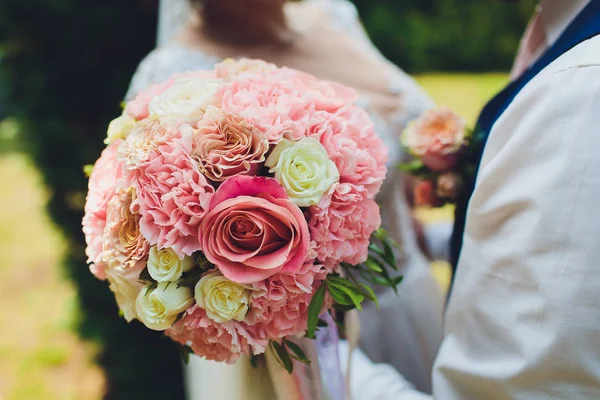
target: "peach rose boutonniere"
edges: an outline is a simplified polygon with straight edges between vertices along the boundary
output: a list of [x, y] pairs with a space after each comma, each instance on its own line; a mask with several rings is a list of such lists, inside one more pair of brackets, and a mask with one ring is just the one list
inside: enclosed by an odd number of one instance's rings
[[415, 201], [418, 206], [431, 206], [435, 207], [454, 202], [461, 190], [464, 179], [464, 175], [469, 173], [468, 165], [464, 162], [470, 153], [472, 138], [472, 132], [461, 117], [448, 108], [440, 108], [427, 111], [420, 117], [410, 123], [401, 135], [401, 143], [415, 158], [412, 162], [400, 165], [401, 169], [420, 179], [419, 183], [415, 187]]

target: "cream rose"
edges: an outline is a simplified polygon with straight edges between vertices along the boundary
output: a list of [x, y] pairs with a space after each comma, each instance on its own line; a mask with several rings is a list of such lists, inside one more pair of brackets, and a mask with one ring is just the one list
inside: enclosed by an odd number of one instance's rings
[[220, 272], [216, 271], [205, 274], [196, 285], [195, 290], [195, 299], [197, 304], [206, 311], [208, 317], [218, 323], [224, 323], [231, 320], [242, 321], [248, 311], [248, 304], [251, 291], [239, 284], [233, 282], [224, 277]]
[[274, 174], [275, 179], [282, 185], [292, 202], [301, 207], [317, 205], [325, 193], [330, 189], [332, 185], [339, 181], [340, 175], [335, 163], [331, 161], [324, 147], [314, 138], [305, 138], [298, 141], [292, 141], [284, 139], [276, 146], [264, 164], [270, 168], [269, 172]]
[[199, 77], [192, 77], [178, 80], [170, 87], [166, 90], [152, 99], [149, 105], [149, 116], [172, 117], [183, 120], [191, 120], [200, 118], [205, 112], [208, 106], [212, 105], [218, 88], [222, 81], [217, 79], [207, 79]]
[[177, 318], [178, 315], [188, 309], [193, 303], [193, 295], [191, 289], [182, 286], [178, 287], [176, 283], [166, 282], [161, 282], [155, 289], [151, 290], [148, 287], [140, 291], [136, 300], [136, 310], [138, 315], [138, 319], [147, 327], [152, 330], [161, 331], [165, 330], [171, 327]]
[[106, 270], [106, 277], [110, 285], [109, 286], [110, 290], [114, 293], [117, 304], [125, 319], [129, 322], [137, 318], [136, 304], [136, 300], [143, 287], [138, 281], [140, 269], [110, 268]]
[[194, 258], [185, 255], [183, 260], [179, 258], [173, 249], [167, 248], [160, 250], [155, 246], [150, 248], [150, 250], [147, 265], [148, 271], [152, 278], [158, 282], [173, 282], [181, 278], [182, 274], [191, 270], [195, 265]]
[[106, 140], [105, 138], [104, 143], [108, 145], [115, 140], [120, 139], [124, 139], [131, 133], [135, 126], [136, 121], [125, 113], [111, 121], [108, 127]]

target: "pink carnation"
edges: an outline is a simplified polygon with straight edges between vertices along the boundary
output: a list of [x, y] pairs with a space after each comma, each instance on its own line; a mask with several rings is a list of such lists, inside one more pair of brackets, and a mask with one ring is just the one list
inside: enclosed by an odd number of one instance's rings
[[140, 226], [141, 232], [151, 244], [163, 248], [170, 247], [182, 258], [200, 249], [200, 245], [197, 235], [199, 225], [208, 208], [214, 189], [200, 172], [196, 163], [190, 155], [192, 148], [192, 128], [186, 125], [178, 128], [152, 121], [145, 130], [132, 133], [127, 139], [127, 150], [122, 154], [127, 161], [126, 174], [135, 187], [137, 194], [136, 204], [141, 215]]
[[300, 87], [303, 87], [305, 91], [314, 92], [314, 107], [315, 111], [324, 111], [333, 113], [346, 106], [353, 103], [357, 100], [358, 96], [357, 92], [353, 88], [330, 81], [320, 80], [313, 76], [296, 70], [288, 69], [290, 80]]
[[[318, 136], [321, 143], [338, 168], [341, 183], [350, 183], [366, 189], [369, 198], [374, 198], [380, 189], [386, 174], [387, 150], [380, 139], [375, 133], [369, 119], [366, 124], [355, 123], [351, 120], [347, 120], [340, 116], [331, 116], [324, 118], [320, 114], [318, 121], [309, 128], [309, 134]], [[350, 113], [351, 117], [355, 113]]]
[[284, 134], [288, 137], [301, 137], [305, 130], [303, 122], [314, 109], [314, 100], [316, 96], [304, 91], [290, 80], [288, 70], [279, 69], [269, 74], [242, 74], [234, 78], [230, 83], [223, 85], [218, 95], [222, 100], [222, 106], [225, 111], [237, 114], [262, 131], [267, 137], [270, 143], [278, 143]]
[[372, 199], [366, 198], [364, 193], [352, 184], [343, 183], [336, 186], [331, 195], [324, 198], [318, 206], [311, 207], [309, 225], [311, 232], [311, 238], [317, 242], [317, 249], [318, 259], [330, 268], [336, 268], [340, 262], [346, 262], [354, 265], [366, 261], [368, 254], [368, 247], [371, 234], [382, 224], [378, 205]]
[[277, 275], [265, 281], [253, 285], [254, 289], [250, 304], [250, 310], [244, 322], [263, 333], [263, 335], [271, 339], [277, 339], [302, 333], [306, 330], [308, 317], [308, 307], [312, 299], [313, 294], [325, 278], [328, 273], [322, 265], [314, 265], [312, 261], [306, 263], [298, 273]]
[[91, 270], [99, 279], [105, 279], [104, 269], [106, 266], [102, 261], [103, 250], [102, 243], [103, 233], [105, 228], [108, 204], [115, 193], [115, 189], [121, 176], [121, 164], [117, 159], [117, 150], [122, 141], [113, 141], [102, 153], [100, 157], [95, 164], [88, 183], [89, 188], [84, 209], [85, 213], [82, 221], [83, 229], [87, 246], [86, 251]]
[[182, 344], [190, 344], [194, 353], [207, 359], [232, 364], [243, 354], [260, 354], [264, 352], [268, 343], [267, 339], [259, 338], [254, 329], [243, 324], [233, 321], [225, 323], [217, 323], [208, 318], [205, 311], [196, 305], [186, 311], [182, 319], [166, 332], [172, 339]]

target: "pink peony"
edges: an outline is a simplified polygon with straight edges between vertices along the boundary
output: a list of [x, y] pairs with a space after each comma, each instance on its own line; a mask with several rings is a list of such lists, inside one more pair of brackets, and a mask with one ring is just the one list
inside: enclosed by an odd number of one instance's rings
[[190, 155], [192, 148], [192, 129], [187, 124], [178, 128], [154, 121], [146, 126], [146, 130], [133, 132], [126, 140], [125, 150], [122, 154], [126, 166], [125, 171], [127, 178], [132, 182], [137, 194], [136, 204], [141, 215], [140, 226], [141, 232], [151, 245], [156, 245], [160, 248], [170, 247], [182, 258], [200, 249], [197, 233], [201, 221], [208, 209], [214, 190], [200, 172], [196, 163]]
[[453, 167], [457, 161], [457, 155], [464, 147], [468, 138], [468, 133], [466, 127], [465, 121], [457, 115], [452, 110], [445, 108], [441, 108], [428, 111], [415, 121], [411, 122], [402, 135], [401, 141], [412, 153], [420, 157], [425, 165], [429, 168], [435, 171], [444, 171]]
[[185, 312], [182, 319], [173, 325], [174, 326], [165, 332], [174, 340], [182, 344], [190, 344], [194, 353], [207, 359], [232, 364], [243, 354], [260, 354], [264, 352], [268, 343], [267, 339], [258, 337], [254, 329], [243, 324], [233, 321], [225, 323], [217, 323], [208, 318], [205, 311], [197, 306], [193, 306]]
[[269, 149], [269, 144], [267, 139], [261, 131], [249, 124], [242, 118], [234, 114], [223, 112], [211, 106], [207, 111], [204, 117], [198, 124], [198, 129], [194, 135], [192, 155], [198, 162], [199, 168], [206, 177], [214, 181], [222, 181], [233, 175], [255, 175], [263, 165], [265, 160], [265, 155]]
[[103, 260], [110, 268], [135, 268], [141, 265], [145, 266], [149, 251], [149, 244], [140, 231], [140, 216], [133, 204], [135, 195], [134, 191], [131, 187], [129, 190], [118, 190], [109, 202], [106, 221], [103, 238]]
[[318, 259], [330, 268], [337, 268], [340, 262], [346, 262], [353, 265], [366, 261], [368, 254], [368, 248], [371, 234], [382, 224], [378, 206], [375, 201], [365, 197], [365, 193], [359, 190], [356, 186], [346, 183], [337, 185], [330, 196], [325, 197], [318, 206], [310, 208], [310, 216], [309, 225], [312, 239], [317, 242], [317, 249]]
[[199, 234], [202, 250], [209, 261], [216, 265], [227, 278], [238, 283], [251, 283], [266, 279], [277, 273], [293, 273], [301, 267], [306, 259], [309, 249], [310, 239], [307, 224], [301, 210], [290, 201], [284, 190], [275, 179], [262, 177], [234, 176], [225, 181], [217, 190], [210, 204], [210, 210], [200, 225]]
[[115, 189], [121, 176], [121, 164], [117, 159], [117, 151], [122, 141], [116, 140], [109, 145], [102, 153], [100, 157], [95, 164], [88, 183], [89, 188], [84, 209], [85, 213], [82, 221], [83, 229], [87, 246], [86, 251], [91, 270], [99, 279], [105, 279], [104, 270], [106, 266], [102, 260], [103, 253], [102, 240], [103, 234], [106, 224], [107, 211], [109, 202], [115, 193]]

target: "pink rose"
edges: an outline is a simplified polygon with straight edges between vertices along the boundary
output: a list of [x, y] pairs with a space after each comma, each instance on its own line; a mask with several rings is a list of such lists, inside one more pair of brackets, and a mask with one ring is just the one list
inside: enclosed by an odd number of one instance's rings
[[275, 179], [260, 177], [235, 176], [225, 181], [217, 190], [211, 202], [209, 211], [200, 226], [199, 233], [201, 248], [208, 260], [217, 266], [224, 276], [237, 283], [251, 283], [266, 279], [277, 273], [292, 273], [299, 269], [306, 259], [309, 249], [310, 238], [306, 221], [300, 209], [290, 201], [285, 191]]
[[265, 155], [269, 149], [269, 142], [262, 132], [248, 123], [242, 118], [234, 114], [223, 112], [215, 108], [210, 107], [198, 125], [198, 129], [194, 135], [192, 155], [197, 161], [201, 171], [207, 178], [216, 181], [223, 181], [233, 175], [255, 175], [262, 166], [265, 160]]
[[452, 168], [456, 163], [457, 159], [457, 155], [464, 147], [468, 138], [465, 121], [448, 108], [442, 108], [428, 111], [415, 121], [411, 122], [402, 135], [401, 141], [412, 153], [420, 157], [425, 165], [429, 168], [435, 171], [443, 171]]
[[309, 209], [310, 216], [309, 225], [312, 239], [317, 242], [317, 249], [318, 259], [331, 269], [336, 269], [340, 262], [346, 262], [354, 265], [365, 261], [368, 256], [368, 248], [371, 234], [382, 224], [378, 205], [355, 186], [348, 183], [342, 183], [334, 187], [331, 196], [325, 196], [319, 205]]
[[133, 132], [127, 139], [122, 156], [126, 163], [126, 176], [136, 189], [137, 197], [135, 203], [139, 207], [141, 232], [151, 245], [156, 245], [160, 248], [168, 247], [174, 250], [180, 258], [199, 250], [200, 246], [197, 235], [200, 223], [207, 211], [214, 189], [200, 172], [196, 162], [191, 156], [192, 144], [192, 128], [185, 124], [179, 128], [163, 123], [151, 122], [145, 131]]
[[260, 354], [264, 352], [268, 343], [267, 339], [261, 337], [253, 328], [237, 322], [217, 323], [209, 318], [204, 310], [197, 306], [193, 306], [184, 313], [183, 318], [172, 326], [166, 333], [172, 339], [182, 344], [190, 344], [194, 353], [207, 359], [232, 364], [243, 354]]
[[134, 190], [130, 188], [129, 190], [118, 190], [115, 196], [113, 196], [108, 205], [106, 224], [103, 239], [103, 260], [112, 268], [135, 268], [141, 265], [144, 266], [148, 256], [149, 249], [149, 245], [147, 241], [140, 232], [140, 216], [133, 204], [134, 198]]
[[106, 224], [106, 219], [109, 200], [114, 196], [117, 184], [122, 174], [122, 165], [117, 159], [117, 151], [122, 141], [117, 139], [109, 145], [102, 153], [100, 157], [95, 164], [88, 183], [89, 188], [84, 209], [85, 214], [82, 221], [83, 229], [87, 246], [86, 252], [92, 273], [101, 279], [105, 279], [104, 270], [106, 266], [102, 260], [103, 252], [102, 242], [103, 234]]

